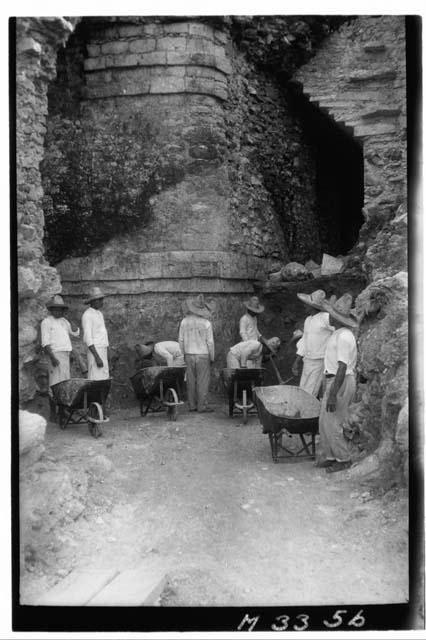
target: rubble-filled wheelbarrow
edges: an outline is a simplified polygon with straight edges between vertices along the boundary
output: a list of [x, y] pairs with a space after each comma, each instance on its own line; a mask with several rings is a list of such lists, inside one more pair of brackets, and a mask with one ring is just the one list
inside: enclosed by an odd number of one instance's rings
[[242, 414], [243, 418], [243, 423], [246, 424], [248, 419], [248, 415], [258, 413], [253, 398], [253, 388], [263, 385], [263, 368], [240, 368], [236, 369], [230, 368], [226, 368], [222, 370], [222, 380], [224, 388], [228, 398], [229, 414], [231, 418], [236, 410]]
[[[320, 402], [313, 396], [299, 387], [288, 385], [277, 385], [275, 386], [258, 387], [254, 389], [255, 400], [260, 421], [263, 427], [263, 433], [268, 434], [271, 447], [273, 461], [277, 463], [279, 459], [291, 457], [304, 457], [315, 458], [315, 438], [318, 433], [318, 421], [320, 409]], [[302, 444], [302, 448], [292, 451], [283, 445], [283, 435], [299, 435]], [[280, 450], [287, 453], [279, 455]]]
[[58, 408], [58, 423], [63, 430], [68, 424], [76, 424], [87, 423], [91, 435], [96, 438], [102, 435], [101, 425], [110, 420], [104, 417], [103, 407], [110, 390], [111, 383], [111, 379], [99, 380], [89, 380], [85, 378], [71, 378], [71, 379], [60, 382], [51, 387], [54, 400]]
[[136, 396], [140, 404], [140, 412], [142, 416], [146, 415], [154, 403], [156, 402], [166, 409], [169, 420], [176, 420], [179, 406], [183, 405], [182, 396], [182, 392], [186, 368], [185, 366], [170, 367], [166, 366], [151, 366], [137, 371], [130, 379]]

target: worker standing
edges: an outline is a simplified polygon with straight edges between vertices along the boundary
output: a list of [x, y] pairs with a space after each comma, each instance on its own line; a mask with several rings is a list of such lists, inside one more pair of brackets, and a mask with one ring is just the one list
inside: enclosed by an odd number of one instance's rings
[[82, 315], [83, 340], [87, 347], [88, 375], [88, 380], [103, 380], [109, 378], [108, 349], [109, 344], [107, 331], [102, 311], [104, 298], [105, 296], [98, 287], [94, 287], [91, 293], [85, 302], [89, 307]]
[[240, 318], [239, 325], [239, 331], [242, 341], [254, 340], [258, 340], [261, 335], [257, 323], [258, 315], [264, 312], [264, 306], [260, 304], [259, 297], [254, 296], [243, 303], [246, 308], [246, 313]]
[[70, 354], [72, 350], [72, 346], [70, 336], [77, 337], [80, 335], [79, 328], [73, 330], [69, 321], [64, 317], [64, 313], [68, 306], [64, 303], [63, 298], [59, 295], [55, 295], [46, 305], [50, 313], [41, 323], [40, 327], [41, 333], [41, 343], [43, 348], [49, 359], [48, 369], [49, 377], [49, 387], [65, 380], [70, 379]]
[[356, 388], [355, 373], [357, 358], [357, 347], [354, 333], [358, 328], [358, 323], [354, 309], [351, 309], [352, 303], [352, 296], [347, 293], [333, 303], [325, 301], [323, 307], [330, 317], [330, 322], [336, 330], [331, 336], [327, 344], [324, 359], [325, 388], [320, 410], [319, 423], [320, 445], [326, 460], [317, 463], [318, 467], [325, 468], [328, 473], [340, 471], [351, 466], [351, 453], [350, 446], [344, 437], [343, 430], [348, 418], [350, 405], [355, 395]]
[[189, 410], [202, 413], [215, 411], [208, 406], [207, 399], [210, 381], [210, 371], [214, 358], [214, 345], [213, 330], [211, 320], [213, 306], [206, 303], [202, 294], [201, 294], [194, 299], [186, 299], [186, 306], [189, 313], [181, 322], [179, 330], [179, 347], [184, 356], [186, 368]]
[[[314, 396], [318, 395], [322, 382], [324, 367], [324, 356], [327, 343], [330, 337], [334, 331], [334, 327], [330, 325], [328, 313], [324, 311], [323, 304], [326, 299], [326, 295], [324, 291], [319, 289], [310, 294], [298, 293], [297, 296], [306, 306], [310, 313], [304, 322], [303, 334], [297, 344], [297, 354], [292, 367], [292, 372], [295, 377], [299, 374], [299, 365], [303, 360], [303, 367], [299, 386], [306, 391]], [[335, 297], [331, 297], [330, 302], [335, 301]]]

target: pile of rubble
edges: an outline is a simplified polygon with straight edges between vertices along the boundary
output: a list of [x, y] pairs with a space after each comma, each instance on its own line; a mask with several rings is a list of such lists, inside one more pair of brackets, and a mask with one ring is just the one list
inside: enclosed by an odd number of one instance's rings
[[273, 266], [273, 270], [267, 275], [270, 282], [282, 282], [301, 281], [316, 278], [333, 275], [340, 273], [345, 269], [348, 261], [348, 256], [340, 256], [334, 257], [328, 254], [324, 253], [322, 259], [321, 266], [312, 260], [308, 260], [304, 265], [297, 262], [290, 262], [284, 265], [277, 263]]

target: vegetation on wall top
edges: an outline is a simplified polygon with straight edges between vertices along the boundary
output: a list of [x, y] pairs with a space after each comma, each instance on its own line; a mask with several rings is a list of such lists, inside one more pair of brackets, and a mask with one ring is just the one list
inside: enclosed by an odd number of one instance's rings
[[147, 223], [150, 216], [150, 198], [161, 189], [177, 182], [182, 178], [182, 170], [172, 164], [167, 155], [161, 152], [161, 144], [155, 121], [137, 113], [130, 114], [124, 119], [114, 114], [104, 117], [102, 122], [85, 127], [78, 118], [69, 119], [58, 116], [50, 118], [46, 139], [45, 154], [41, 167], [44, 188], [45, 242], [47, 256], [52, 265], [67, 257], [87, 255], [91, 250], [115, 236]]

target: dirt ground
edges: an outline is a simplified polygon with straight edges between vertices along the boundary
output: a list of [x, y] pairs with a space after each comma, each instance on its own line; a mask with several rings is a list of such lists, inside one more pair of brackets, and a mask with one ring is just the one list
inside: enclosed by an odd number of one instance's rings
[[141, 418], [137, 406], [113, 412], [101, 438], [91, 438], [86, 425], [67, 427], [64, 431], [51, 422], [47, 426], [45, 459], [67, 465], [78, 473], [87, 473], [88, 466], [99, 454], [100, 473], [89, 480], [84, 513], [59, 531], [60, 545], [46, 542], [49, 562], [29, 568], [21, 578], [21, 601], [30, 603], [74, 570], [93, 566], [114, 567], [122, 570], [155, 560], [167, 572], [168, 581], [159, 603], [165, 606], [188, 605], [277, 605], [404, 602], [408, 596], [408, 506], [406, 493], [394, 490], [379, 498], [371, 488], [345, 478], [345, 472], [330, 474], [314, 467], [312, 460], [272, 462], [269, 441], [255, 415], [244, 426], [239, 417], [229, 418], [224, 401], [216, 397], [215, 413], [202, 415], [182, 409], [176, 422], [168, 421], [164, 412]]

